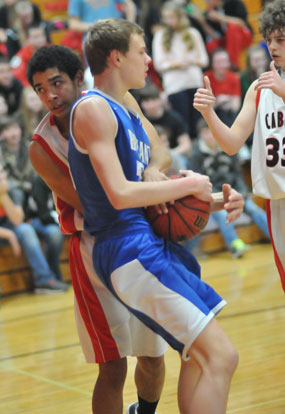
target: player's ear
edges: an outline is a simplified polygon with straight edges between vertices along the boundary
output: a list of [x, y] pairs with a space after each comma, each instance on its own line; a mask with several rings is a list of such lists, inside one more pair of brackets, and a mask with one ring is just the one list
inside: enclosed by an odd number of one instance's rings
[[78, 70], [75, 76], [75, 82], [76, 86], [77, 86], [81, 87], [84, 81], [84, 74], [82, 70]]
[[120, 65], [120, 61], [121, 55], [119, 51], [115, 49], [113, 50], [112, 50], [109, 56], [109, 58], [113, 65], [117, 67]]

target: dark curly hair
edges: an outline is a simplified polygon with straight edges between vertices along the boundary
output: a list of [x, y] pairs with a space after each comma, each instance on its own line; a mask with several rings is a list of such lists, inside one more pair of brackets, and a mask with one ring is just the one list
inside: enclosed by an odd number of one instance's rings
[[65, 73], [69, 76], [71, 80], [74, 80], [76, 73], [80, 70], [84, 70], [82, 62], [79, 56], [67, 47], [59, 45], [42, 46], [33, 56], [30, 60], [28, 64], [27, 73], [27, 77], [29, 82], [33, 87], [33, 77], [36, 72], [43, 72], [50, 68], [56, 67], [59, 71]]
[[260, 18], [259, 30], [265, 40], [268, 35], [277, 30], [278, 30], [284, 34], [285, 32], [285, 0], [274, 0], [273, 2], [268, 2], [265, 6]]

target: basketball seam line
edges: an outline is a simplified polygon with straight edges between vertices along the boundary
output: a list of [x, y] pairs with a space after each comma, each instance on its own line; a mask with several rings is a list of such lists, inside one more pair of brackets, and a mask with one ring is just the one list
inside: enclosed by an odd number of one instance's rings
[[209, 214], [209, 211], [207, 210], [201, 209], [196, 207], [190, 206], [186, 204], [181, 200], [177, 200], [182, 206], [188, 209], [196, 211], [207, 214]]
[[194, 235], [196, 235], [195, 231], [193, 231], [191, 227], [189, 225], [185, 220], [178, 210], [177, 210], [175, 206], [173, 204], [173, 208], [176, 213], [186, 226], [192, 233]]

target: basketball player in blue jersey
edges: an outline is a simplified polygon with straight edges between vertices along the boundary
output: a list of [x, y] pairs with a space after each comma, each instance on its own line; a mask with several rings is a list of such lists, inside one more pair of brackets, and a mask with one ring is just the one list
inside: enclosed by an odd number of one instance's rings
[[[123, 410], [122, 394], [127, 370], [126, 355], [137, 356], [138, 362], [135, 372], [135, 380], [138, 392], [139, 403], [132, 403], [128, 410], [129, 414], [134, 414], [137, 407], [141, 414], [154, 414], [160, 396], [164, 380], [164, 362], [163, 355], [166, 350], [166, 342], [149, 329], [126, 309], [106, 288], [95, 273], [92, 262], [92, 253], [94, 238], [83, 231], [82, 210], [80, 202], [70, 179], [67, 155], [69, 128], [69, 116], [72, 105], [82, 95], [83, 75], [83, 67], [79, 57], [68, 48], [56, 45], [42, 47], [29, 62], [28, 79], [42, 101], [50, 112], [44, 117], [35, 131], [30, 149], [30, 158], [35, 168], [52, 190], [59, 215], [59, 220], [62, 231], [70, 234], [70, 269], [75, 297], [74, 301], [77, 327], [83, 352], [88, 363], [99, 363], [99, 373], [94, 389], [92, 400], [92, 413], [97, 414], [122, 414]], [[170, 156], [160, 142], [153, 127], [143, 115], [133, 97], [128, 92], [124, 98], [124, 103], [140, 113], [144, 127], [151, 137], [150, 152], [150, 163], [144, 173], [144, 180], [166, 180], [165, 173], [170, 163]], [[162, 210], [166, 207], [162, 205], [158, 207]]]
[[[148, 166], [149, 150], [149, 140], [137, 113], [124, 106], [123, 97], [129, 89], [140, 88], [144, 86], [150, 59], [146, 52], [143, 30], [137, 25], [121, 19], [105, 19], [90, 26], [85, 43], [86, 56], [94, 79], [96, 89], [90, 91], [74, 105], [71, 114], [69, 149], [69, 163], [73, 179], [83, 207], [85, 228], [96, 240], [93, 251], [93, 262], [97, 273], [105, 285], [121, 303], [151, 329], [163, 337], [181, 356], [181, 368], [178, 389], [178, 401], [181, 414], [225, 414], [231, 380], [238, 363], [237, 351], [214, 317], [225, 306], [225, 301], [208, 285], [200, 280], [200, 267], [193, 255], [178, 244], [168, 242], [155, 235], [145, 216], [143, 207], [166, 202], [191, 194], [202, 200], [212, 201], [212, 187], [208, 177], [188, 171], [178, 180], [155, 182], [141, 182], [142, 171]], [[226, 196], [228, 202], [224, 206], [241, 202], [232, 192]]]
[[251, 173], [254, 193], [266, 199], [267, 217], [276, 265], [279, 272], [283, 289], [285, 292], [285, 173], [284, 150], [285, 121], [285, 0], [276, 0], [267, 3], [260, 19], [260, 31], [266, 41], [272, 60], [270, 66], [271, 70], [260, 75], [258, 79], [252, 83], [247, 93], [241, 110], [231, 128], [222, 123], [213, 109], [215, 98], [212, 92], [209, 79], [205, 77], [204, 81], [205, 87], [197, 90], [194, 100], [194, 107], [201, 112], [220, 147], [230, 155], [237, 153], [254, 129], [252, 152]]

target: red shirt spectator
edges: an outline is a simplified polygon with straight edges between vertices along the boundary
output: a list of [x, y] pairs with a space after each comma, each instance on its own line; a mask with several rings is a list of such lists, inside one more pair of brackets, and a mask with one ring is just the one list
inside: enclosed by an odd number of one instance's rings
[[29, 61], [35, 52], [41, 47], [47, 44], [47, 40], [44, 27], [40, 25], [36, 24], [31, 24], [28, 29], [27, 36], [27, 43], [11, 60], [11, 69], [14, 76], [16, 78], [25, 86], [30, 86], [30, 85], [26, 77], [27, 66]]
[[211, 84], [212, 90], [215, 96], [217, 96], [223, 94], [228, 95], [228, 94], [236, 96], [241, 96], [241, 89], [240, 80], [238, 74], [229, 70], [227, 71], [223, 80], [217, 79], [214, 74], [214, 70], [210, 70], [206, 72], [205, 71], [205, 75], [209, 77]]
[[209, 77], [213, 93], [216, 97], [215, 108], [218, 115], [223, 122], [230, 126], [234, 120], [240, 108], [241, 102], [241, 89], [240, 80], [238, 74], [230, 70], [230, 61], [228, 52], [224, 49], [218, 49], [211, 53], [211, 67], [209, 71], [205, 72], [205, 75]]

